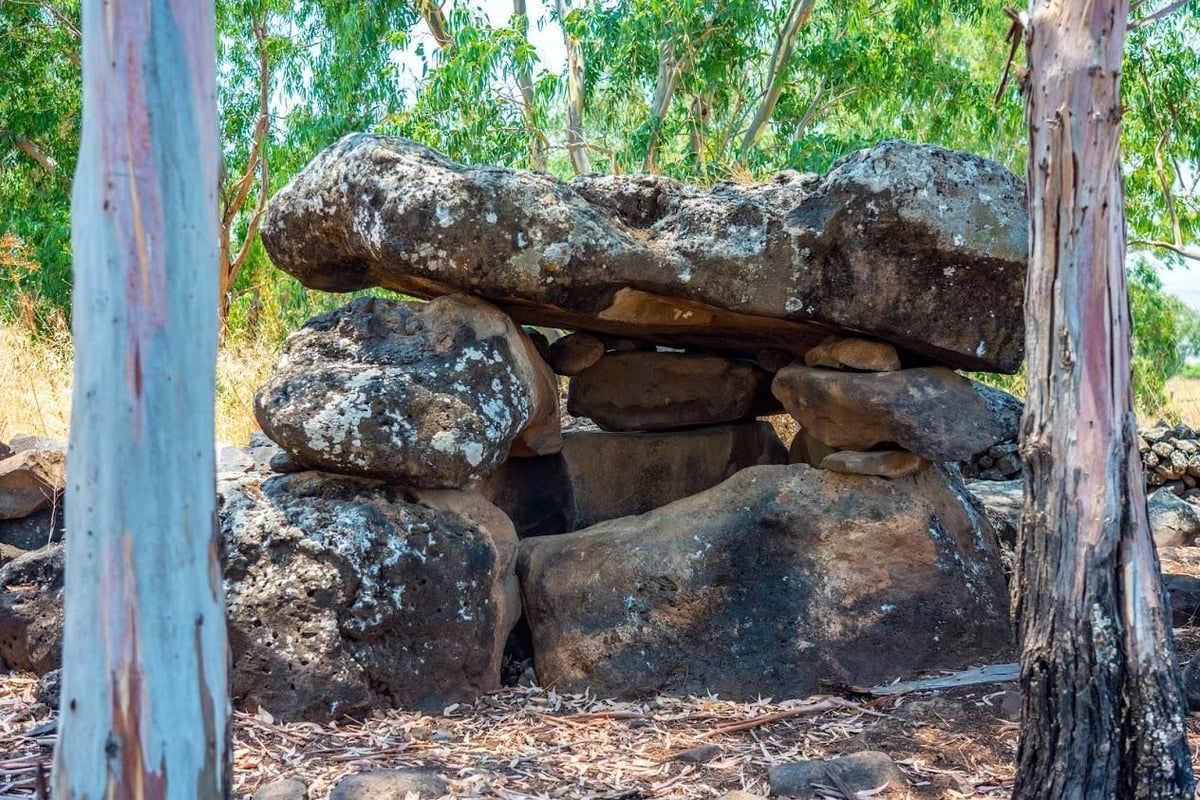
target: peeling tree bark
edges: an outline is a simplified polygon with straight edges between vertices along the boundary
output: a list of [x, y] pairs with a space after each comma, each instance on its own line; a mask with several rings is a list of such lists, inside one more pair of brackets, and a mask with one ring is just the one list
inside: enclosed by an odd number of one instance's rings
[[1124, 270], [1125, 236], [1123, 185], [1119, 168], [1120, 77], [1128, 0], [1032, 0], [1026, 38], [1029, 66], [1028, 86], [1030, 255], [1026, 295], [1028, 395], [1022, 433], [1026, 493], [1013, 607], [1022, 640], [1021, 676], [1024, 699], [1015, 798], [1192, 798], [1192, 776], [1184, 729], [1185, 706], [1157, 558], [1149, 531], [1130, 380], [1130, 317]]
[[214, 5], [211, 0], [101, 0], [83, 3], [84, 97], [82, 138], [73, 196], [75, 374], [68, 473], [65, 638], [60, 736], [55, 759], [55, 798], [219, 798], [229, 796], [227, 657], [223, 596], [215, 526], [213, 400], [217, 334], [218, 234]]

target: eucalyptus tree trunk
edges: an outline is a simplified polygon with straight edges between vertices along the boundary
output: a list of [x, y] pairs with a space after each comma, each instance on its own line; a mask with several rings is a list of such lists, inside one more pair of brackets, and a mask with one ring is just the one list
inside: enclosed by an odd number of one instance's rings
[[229, 793], [227, 657], [223, 594], [215, 527], [213, 400], [217, 334], [218, 234], [214, 3], [210, 0], [98, 0], [83, 3], [84, 100], [82, 137], [72, 204], [75, 370], [68, 476], [64, 673], [54, 779], [54, 798], [222, 798]]
[[[532, 169], [545, 172], [547, 168], [546, 143], [544, 135], [537, 124], [535, 109], [535, 97], [532, 77], [527, 66], [522, 65], [517, 71], [517, 82], [521, 93], [523, 114], [530, 139], [530, 153]], [[522, 36], [528, 41], [528, 17], [526, 0], [513, 0], [514, 15]]]
[[1184, 728], [1185, 706], [1157, 558], [1150, 534], [1130, 382], [1131, 330], [1124, 270], [1125, 232], [1123, 188], [1119, 161], [1120, 79], [1128, 0], [1032, 0], [1026, 32], [1029, 71], [1026, 89], [1029, 128], [1028, 199], [1030, 218], [1030, 257], [1026, 296], [1028, 394], [1022, 432], [1026, 495], [1013, 600], [1022, 642], [1021, 674], [1024, 702], [1014, 798], [1192, 798], [1192, 775]]
[[653, 99], [651, 104], [648, 121], [648, 141], [642, 171], [653, 173], [658, 171], [657, 158], [662, 132], [662, 126], [674, 95], [676, 86], [682, 67], [676, 55], [674, 47], [670, 41], [664, 39], [659, 46], [659, 56], [658, 71]]
[[772, 116], [784, 89], [787, 65], [791, 58], [799, 32], [811, 15], [816, 0], [792, 0], [788, 15], [777, 37], [768, 70], [766, 93], [741, 142], [740, 150], [743, 161], [765, 129]]
[[577, 38], [569, 33], [566, 19], [567, 11], [563, 0], [554, 0], [555, 9], [563, 34], [567, 55], [568, 80], [567, 103], [568, 128], [567, 133], [567, 146], [573, 170], [576, 174], [586, 174], [592, 171], [588, 154], [583, 124], [585, 106], [584, 83], [585, 75], [583, 51]]

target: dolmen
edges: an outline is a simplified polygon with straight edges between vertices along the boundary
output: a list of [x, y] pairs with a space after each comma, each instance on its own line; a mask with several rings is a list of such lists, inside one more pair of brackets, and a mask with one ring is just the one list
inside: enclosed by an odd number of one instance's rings
[[786, 172], [763, 183], [694, 187], [660, 176], [584, 176], [567, 183], [539, 173], [457, 164], [427, 147], [390, 136], [350, 135], [323, 151], [271, 200], [261, 233], [272, 263], [310, 288], [334, 292], [372, 290], [296, 330], [255, 400], [256, 418], [275, 449], [267, 467], [222, 472], [218, 485], [236, 702], [285, 719], [325, 719], [385, 705], [436, 709], [499, 687], [506, 643], [515, 629], [528, 630], [537, 680], [560, 690], [626, 696], [663, 692], [716, 693], [732, 698], [804, 696], [828, 683], [867, 686], [924, 671], [1013, 658], [1004, 564], [991, 518], [963, 481], [961, 467], [1015, 453], [1020, 403], [961, 371], [1014, 372], [1022, 361], [1026, 218], [1022, 183], [997, 163], [933, 146], [890, 140], [837, 161], [824, 177]]

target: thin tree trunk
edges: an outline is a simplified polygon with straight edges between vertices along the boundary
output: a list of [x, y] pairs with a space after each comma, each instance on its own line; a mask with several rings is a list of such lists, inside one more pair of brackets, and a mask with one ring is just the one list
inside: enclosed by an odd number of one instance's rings
[[53, 793], [58, 800], [90, 798], [221, 798], [229, 795], [227, 654], [222, 583], [215, 526], [213, 401], [217, 327], [217, 137], [213, 0], [109, 0], [83, 3], [84, 96], [82, 137], [72, 205], [75, 369], [68, 479], [64, 672]]
[[657, 156], [661, 138], [661, 128], [673, 97], [680, 72], [680, 67], [673, 45], [668, 41], [662, 41], [659, 47], [659, 61], [654, 95], [648, 119], [649, 133], [646, 153], [642, 169], [647, 172], [657, 172]]
[[815, 4], [815, 0], [793, 0], [788, 16], [777, 38], [768, 71], [766, 94], [743, 138], [740, 149], [743, 160], [762, 133], [773, 114], [784, 87], [787, 64], [790, 60], [799, 31], [807, 21]]
[[443, 11], [437, 0], [418, 0], [418, 10], [425, 22], [440, 49], [448, 49], [454, 44], [447, 30], [446, 19]]
[[583, 123], [585, 105], [584, 88], [585, 68], [583, 54], [578, 40], [568, 33], [566, 18], [567, 12], [563, 0], [554, 0], [556, 12], [562, 30], [568, 58], [568, 119], [567, 146], [573, 170], [577, 174], [586, 174], [591, 172], [590, 160], [588, 155]]
[[1026, 41], [1030, 68], [1028, 88], [1030, 253], [1026, 298], [1028, 395], [1022, 429], [1026, 495], [1013, 600], [1022, 642], [1021, 678], [1024, 697], [1015, 798], [1192, 798], [1192, 774], [1183, 723], [1186, 712], [1156, 553], [1149, 532], [1130, 381], [1130, 316], [1124, 274], [1125, 230], [1123, 188], [1119, 168], [1120, 72], [1128, 7], [1126, 0], [1032, 0]]
[[[259, 50], [260, 68], [259, 114], [256, 121], [251, 148], [245, 171], [235, 184], [234, 194], [223, 203], [219, 255], [219, 325], [223, 334], [230, 300], [229, 293], [248, 257], [265, 210], [269, 192], [269, 164], [266, 152], [267, 139], [269, 134], [269, 98], [271, 74], [266, 39], [265, 20], [254, 25], [253, 30]], [[236, 257], [232, 252], [233, 227], [248, 198], [258, 172], [259, 191], [255, 207]]]
[[[530, 153], [532, 165], [535, 170], [545, 171], [547, 167], [545, 138], [536, 123], [533, 81], [528, 69], [522, 66], [517, 69], [517, 81], [521, 92], [523, 113], [530, 138]], [[528, 40], [528, 20], [526, 0], [513, 0], [514, 15], [517, 19], [522, 37]]]
[[707, 154], [707, 130], [708, 122], [711, 112], [711, 98], [706, 95], [697, 94], [692, 97], [689, 116], [690, 128], [690, 145], [698, 166], [703, 174], [706, 174]]

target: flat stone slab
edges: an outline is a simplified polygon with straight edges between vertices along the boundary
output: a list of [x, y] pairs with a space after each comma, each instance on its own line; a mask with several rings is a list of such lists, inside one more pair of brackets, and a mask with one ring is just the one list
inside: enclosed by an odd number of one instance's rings
[[724, 183], [703, 190], [660, 176], [585, 176], [567, 184], [544, 174], [456, 164], [427, 146], [392, 137], [353, 133], [327, 148], [272, 198], [261, 230], [271, 261], [312, 288], [343, 292], [377, 285], [422, 298], [460, 291], [490, 299], [523, 323], [627, 336], [666, 345], [714, 348], [749, 354], [768, 346], [800, 355], [832, 333], [863, 335], [893, 343], [914, 360], [968, 369], [1013, 372], [1020, 366], [1023, 346], [1023, 294], [1027, 247], [1027, 219], [1022, 182], [995, 162], [929, 145], [890, 140], [843, 158], [822, 178], [785, 172], [763, 185]]

